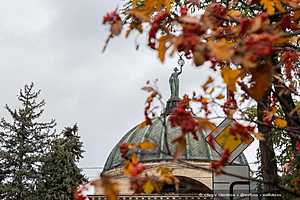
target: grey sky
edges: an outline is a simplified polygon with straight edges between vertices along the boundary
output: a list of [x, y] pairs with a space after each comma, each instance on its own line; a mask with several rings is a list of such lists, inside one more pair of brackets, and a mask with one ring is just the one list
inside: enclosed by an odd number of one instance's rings
[[[111, 149], [124, 134], [143, 119], [143, 108], [146, 94], [140, 89], [147, 80], [159, 79], [159, 86], [165, 99], [169, 96], [168, 77], [177, 58], [170, 60], [163, 65], [158, 60], [155, 53], [147, 48], [145, 38], [140, 37], [136, 39], [142, 43], [140, 51], [136, 51], [134, 45], [134, 35], [129, 39], [117, 38], [112, 40], [105, 53], [101, 54], [101, 49], [108, 33], [108, 27], [102, 26], [102, 16], [108, 11], [113, 9], [119, 4], [118, 0], [103, 1], [99, 0], [28, 0], [24, 1], [10, 0], [2, 0], [0, 10], [0, 64], [1, 84], [0, 115], [5, 115], [4, 104], [15, 105], [17, 92], [24, 84], [33, 81], [38, 89], [42, 89], [42, 96], [47, 101], [46, 118], [56, 118], [59, 132], [64, 126], [78, 123], [85, 150], [85, 158], [81, 161], [80, 166], [85, 167], [102, 167]], [[181, 94], [189, 93], [198, 88], [206, 79], [208, 68], [197, 68], [187, 65], [181, 79]], [[255, 157], [253, 151], [256, 145], [252, 145], [246, 152], [246, 156], [252, 161]], [[90, 176], [96, 172], [87, 171]]]

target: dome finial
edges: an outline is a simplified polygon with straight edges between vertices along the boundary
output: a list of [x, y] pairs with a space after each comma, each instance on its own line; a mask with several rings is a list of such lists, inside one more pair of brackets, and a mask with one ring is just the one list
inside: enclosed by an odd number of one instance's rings
[[179, 76], [182, 72], [182, 69], [185, 63], [181, 55], [179, 55], [178, 65], [180, 66], [180, 70], [179, 71], [177, 67], [174, 68], [174, 70], [169, 79], [169, 83], [170, 87], [171, 95], [167, 103], [166, 112], [165, 112], [166, 114], [170, 113], [172, 109], [176, 106], [176, 103], [180, 100], [179, 95]]

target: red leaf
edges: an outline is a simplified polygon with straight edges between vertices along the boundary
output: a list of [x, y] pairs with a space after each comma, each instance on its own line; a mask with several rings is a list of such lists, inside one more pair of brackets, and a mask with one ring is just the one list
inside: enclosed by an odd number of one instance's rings
[[296, 149], [299, 154], [300, 154], [300, 140], [298, 140], [296, 144]]
[[121, 19], [119, 15], [115, 9], [114, 11], [108, 12], [103, 18], [103, 24], [109, 23], [113, 24], [111, 23], [115, 23], [115, 22], [120, 20]]
[[188, 107], [189, 109], [189, 104], [190, 100], [188, 96], [184, 96], [182, 100], [178, 103], [176, 108], [174, 109], [169, 118], [169, 120], [171, 124], [172, 127], [180, 127], [183, 134], [192, 133], [195, 139], [198, 139], [196, 133], [198, 129], [198, 125], [197, 120], [194, 119], [191, 111], [187, 110]]
[[216, 161], [212, 161], [210, 164], [210, 167], [215, 170], [219, 169], [225, 166], [225, 165], [228, 161], [231, 154], [230, 153], [228, 149], [225, 149], [222, 154], [220, 160]]
[[161, 27], [160, 26], [161, 22], [166, 19], [166, 18], [170, 16], [170, 13], [166, 11], [161, 11], [163, 12], [159, 12], [154, 18], [153, 22], [151, 23], [151, 27], [148, 34], [148, 46], [152, 48], [153, 49], [155, 49], [156, 38], [156, 34]]
[[282, 55], [282, 61], [285, 67], [284, 70], [285, 68], [285, 73], [288, 79], [291, 80], [292, 78], [293, 63], [298, 60], [299, 56], [297, 53], [298, 52], [293, 51], [289, 50], [291, 51], [285, 51]]
[[180, 12], [181, 16], [183, 16], [187, 15], [188, 11], [188, 10], [187, 6], [183, 6], [181, 7], [180, 8]]
[[74, 194], [73, 196], [74, 200], [88, 200], [88, 198], [86, 194], [83, 194], [88, 190], [86, 185], [84, 184], [81, 185], [80, 184], [74, 193]]
[[255, 60], [258, 57], [268, 56], [272, 54], [274, 49], [273, 48], [273, 42], [277, 37], [268, 33], [263, 33], [259, 34], [254, 34], [249, 37], [245, 40], [245, 52], [248, 53], [252, 54]]
[[237, 122], [234, 122], [230, 128], [229, 131], [231, 132], [229, 133], [235, 136], [239, 135], [242, 141], [247, 141], [251, 140], [251, 135], [253, 132], [255, 128], [255, 126], [245, 125], [243, 125]]

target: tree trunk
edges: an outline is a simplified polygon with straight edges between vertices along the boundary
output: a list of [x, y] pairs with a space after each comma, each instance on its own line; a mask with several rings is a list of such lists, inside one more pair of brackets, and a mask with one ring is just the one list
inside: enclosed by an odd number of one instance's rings
[[[299, 128], [300, 128], [300, 121], [298, 113], [295, 111], [296, 107], [296, 106], [292, 98], [292, 96], [289, 90], [284, 88], [287, 86], [278, 83], [276, 84], [274, 84], [275, 92], [276, 96], [285, 115], [285, 117], [288, 123], [288, 127]], [[293, 146], [295, 149], [296, 139], [295, 137], [291, 137]], [[291, 132], [290, 136], [291, 135], [297, 134], [295, 132]]]
[[[274, 183], [275, 184], [264, 184], [263, 189], [264, 193], [278, 193], [277, 187], [275, 185], [279, 183], [279, 181], [277, 171], [277, 165], [273, 146], [273, 142], [271, 132], [271, 128], [267, 126], [260, 124], [258, 126], [258, 131], [261, 132], [264, 136], [265, 140], [260, 140], [259, 145], [261, 156], [261, 169], [263, 180], [266, 181]], [[268, 109], [270, 104], [268, 97], [270, 93], [271, 92], [267, 92], [262, 100], [258, 101], [257, 110], [258, 121], [263, 121], [263, 111]], [[265, 198], [268, 199], [272, 199], [270, 198]]]

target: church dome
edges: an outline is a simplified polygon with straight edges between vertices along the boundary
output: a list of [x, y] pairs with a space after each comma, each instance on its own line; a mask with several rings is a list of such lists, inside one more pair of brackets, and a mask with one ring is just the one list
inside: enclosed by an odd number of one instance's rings
[[[145, 152], [139, 152], [141, 162], [158, 162], [171, 160], [174, 159], [166, 154], [167, 150], [166, 144], [168, 144], [170, 150], [174, 155], [176, 145], [170, 143], [173, 139], [178, 137], [181, 133], [180, 128], [171, 128], [169, 123], [167, 123], [167, 134], [165, 134], [165, 128], [163, 125], [163, 116], [157, 117], [152, 120], [152, 124], [143, 128], [138, 125], [136, 126], [127, 133], [112, 150], [106, 162], [104, 168], [104, 172], [118, 167], [122, 164], [123, 160], [120, 153], [119, 148], [120, 144], [125, 143], [139, 143], [144, 141], [149, 140], [156, 144], [157, 148], [153, 151]], [[199, 139], [195, 140], [191, 134], [186, 134], [187, 140], [186, 150], [181, 159], [188, 161], [205, 162], [209, 162], [213, 160], [219, 160], [220, 156], [211, 147], [206, 141], [205, 139], [208, 133], [204, 131], [198, 131], [197, 134]], [[242, 154], [234, 160], [232, 164], [243, 165], [249, 165], [244, 154]]]

